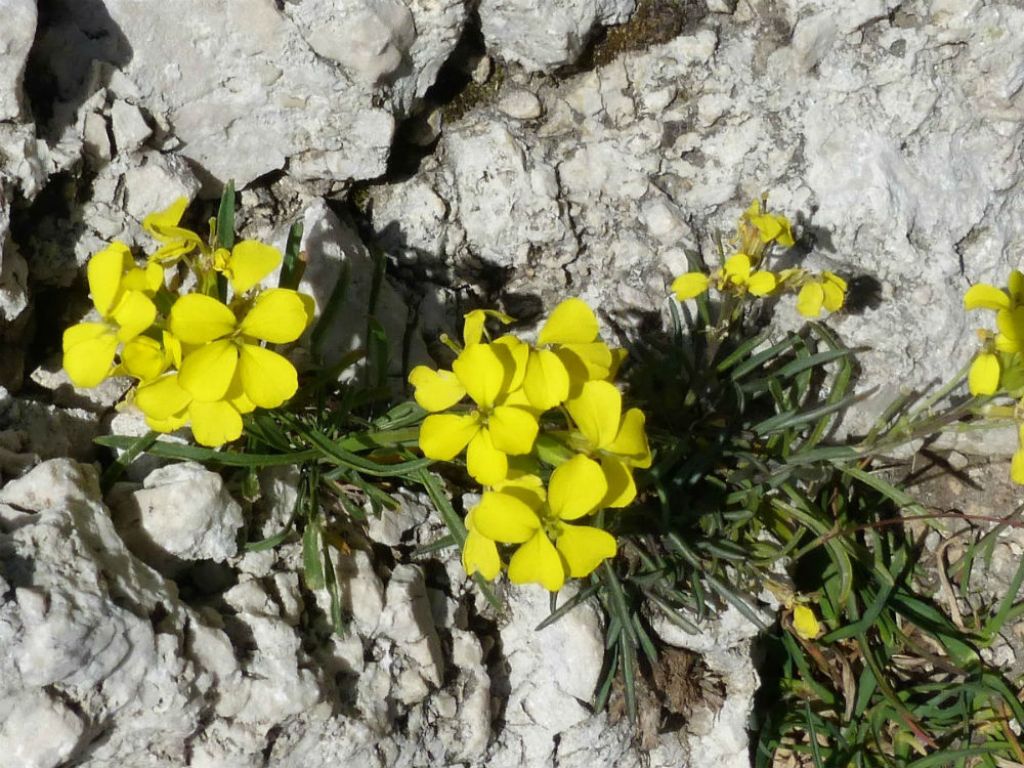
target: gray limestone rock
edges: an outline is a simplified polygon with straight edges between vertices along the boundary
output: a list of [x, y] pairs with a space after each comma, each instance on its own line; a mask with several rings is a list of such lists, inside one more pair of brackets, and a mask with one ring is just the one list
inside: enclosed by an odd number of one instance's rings
[[17, 120], [25, 113], [22, 94], [22, 81], [26, 62], [34, 39], [37, 20], [36, 0], [0, 0], [0, 16], [3, 20], [0, 30], [0, 121]]
[[505, 59], [519, 63], [527, 70], [549, 72], [575, 62], [598, 27], [624, 23], [635, 9], [635, 0], [482, 0], [479, 7], [482, 28], [489, 50]]
[[220, 475], [192, 462], [183, 462], [155, 469], [146, 477], [143, 488], [118, 494], [112, 504], [115, 510], [115, 520], [128, 546], [140, 557], [163, 572], [172, 574], [187, 561], [212, 560], [223, 562], [237, 553], [237, 534], [243, 524], [241, 508], [226, 489]]

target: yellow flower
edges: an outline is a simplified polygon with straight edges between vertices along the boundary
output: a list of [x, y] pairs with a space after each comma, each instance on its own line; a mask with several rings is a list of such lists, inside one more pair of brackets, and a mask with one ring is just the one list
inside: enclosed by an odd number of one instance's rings
[[463, 343], [468, 346], [482, 342], [485, 337], [490, 341], [485, 325], [488, 318], [494, 318], [504, 325], [508, 325], [514, 321], [512, 317], [496, 310], [476, 309], [464, 314]]
[[121, 353], [121, 365], [113, 371], [115, 375], [128, 375], [136, 378], [143, 382], [150, 381], [160, 376], [172, 365], [180, 367], [182, 352], [181, 343], [168, 332], [163, 330], [161, 342], [149, 336], [139, 336], [126, 343]]
[[798, 604], [793, 607], [793, 618], [792, 622], [794, 631], [800, 638], [807, 640], [815, 639], [821, 633], [821, 628], [813, 609], [805, 605]]
[[151, 261], [164, 265], [175, 263], [183, 257], [198, 248], [203, 249], [202, 239], [194, 232], [178, 225], [189, 201], [182, 196], [164, 210], [147, 215], [143, 220], [143, 229], [162, 244], [150, 257]]
[[1018, 427], [1018, 440], [1020, 446], [1013, 456], [1011, 463], [1011, 480], [1017, 484], [1024, 485], [1024, 424]]
[[678, 276], [671, 285], [671, 289], [679, 301], [683, 301], [697, 297], [707, 291], [710, 284], [710, 280], [709, 276], [701, 272], [689, 272]]
[[997, 355], [990, 352], [981, 352], [974, 359], [969, 370], [968, 380], [969, 390], [972, 395], [990, 395], [996, 392], [999, 385], [1001, 368]]
[[720, 290], [733, 286], [741, 292], [747, 292], [756, 296], [766, 296], [776, 289], [777, 279], [772, 272], [761, 270], [757, 271], [753, 269], [752, 259], [746, 253], [738, 253], [728, 258], [720, 271], [719, 284]]
[[586, 381], [593, 379], [607, 379], [614, 375], [625, 354], [621, 349], [611, 349], [600, 339], [598, 321], [592, 309], [580, 298], [568, 298], [555, 307], [539, 332], [536, 347], [530, 350], [523, 387], [531, 405], [543, 411], [559, 405]]
[[590, 574], [604, 560], [616, 554], [615, 538], [600, 528], [569, 523], [591, 514], [597, 510], [607, 490], [603, 473], [598, 464], [585, 456], [579, 455], [557, 467], [551, 476], [547, 494], [535, 477], [532, 485], [523, 483], [485, 492], [480, 503], [473, 511], [475, 528], [485, 537], [493, 541], [520, 545], [510, 560], [508, 573], [511, 581], [518, 584], [537, 583], [553, 592], [559, 591], [568, 577], [581, 578]]
[[114, 359], [120, 344], [131, 341], [149, 328], [156, 318], [157, 309], [150, 297], [162, 286], [163, 270], [155, 264], [143, 270], [136, 267], [129, 248], [122, 243], [116, 242], [91, 257], [87, 267], [87, 278], [93, 303], [103, 322], [85, 322], [69, 327], [63, 334], [63, 364], [72, 382], [81, 387], [96, 386], [111, 373]]
[[[529, 351], [526, 345], [510, 336], [493, 342], [469, 344], [452, 364], [452, 371], [437, 371], [419, 365], [410, 372], [409, 381], [415, 388], [415, 400], [431, 414], [422, 423], [419, 440], [420, 448], [428, 458], [450, 461], [467, 448], [467, 470], [482, 485], [494, 485], [505, 478], [508, 470], [508, 456], [530, 453], [538, 431], [537, 419], [521, 389]], [[467, 413], [441, 413], [459, 402], [467, 395], [476, 404], [477, 408]]]
[[478, 571], [484, 579], [493, 580], [501, 570], [501, 562], [497, 547], [494, 541], [483, 536], [477, 529], [475, 523], [475, 507], [466, 515], [467, 538], [462, 553], [462, 562], [467, 575], [471, 576]]
[[713, 283], [719, 292], [729, 292], [741, 295], [748, 293], [755, 296], [765, 296], [774, 292], [778, 284], [778, 278], [770, 271], [754, 269], [755, 259], [745, 253], [736, 253], [729, 257], [720, 269], [709, 275], [699, 272], [683, 273], [672, 282], [672, 289], [678, 300], [682, 301], [700, 296]]
[[977, 284], [970, 287], [964, 296], [964, 305], [966, 310], [985, 309], [996, 311], [1008, 310], [1024, 304], [1024, 274], [1015, 269], [1010, 272], [1007, 289], [1003, 290], [987, 284]]
[[230, 251], [220, 248], [213, 253], [213, 265], [215, 270], [224, 274], [228, 279], [236, 296], [241, 295], [259, 283], [281, 263], [283, 256], [278, 249], [254, 240], [244, 240], [235, 244]]
[[652, 459], [645, 432], [645, 417], [641, 409], [633, 408], [622, 414], [622, 396], [615, 386], [606, 381], [592, 381], [584, 384], [578, 396], [567, 401], [566, 406], [579, 431], [570, 437], [569, 444], [573, 448], [600, 460], [607, 488], [606, 495], [601, 501], [600, 507], [625, 507], [635, 499], [636, 489], [632, 474], [633, 467], [648, 468]]
[[848, 284], [839, 276], [829, 271], [823, 271], [819, 277], [811, 277], [804, 283], [799, 292], [797, 300], [797, 310], [801, 315], [811, 318], [817, 318], [823, 309], [831, 312], [835, 312], [842, 308]]
[[173, 372], [140, 385], [134, 399], [135, 404], [144, 413], [149, 428], [159, 432], [171, 432], [189, 423], [197, 443], [210, 447], [216, 447], [235, 440], [241, 436], [243, 429], [241, 414], [251, 412], [256, 407], [244, 393], [240, 377], [237, 372], [223, 398], [213, 401], [199, 401], [179, 383], [179, 374]]
[[295, 290], [273, 289], [260, 294], [240, 322], [230, 308], [213, 298], [200, 294], [189, 294], [178, 299], [172, 307], [169, 318], [170, 332], [183, 343], [194, 347], [182, 359], [176, 382], [197, 401], [208, 403], [223, 401], [237, 375], [242, 392], [256, 407], [271, 408], [279, 406], [294, 395], [297, 389], [297, 376], [294, 366], [285, 357], [252, 342], [258, 340], [274, 343], [285, 343], [297, 340], [312, 319], [306, 301]]
[[771, 214], [766, 211], [762, 212], [760, 201], [754, 200], [741, 219], [749, 222], [757, 234], [761, 242], [765, 244], [775, 242], [784, 247], [791, 247], [795, 244], [790, 223], [786, 217], [778, 214]]

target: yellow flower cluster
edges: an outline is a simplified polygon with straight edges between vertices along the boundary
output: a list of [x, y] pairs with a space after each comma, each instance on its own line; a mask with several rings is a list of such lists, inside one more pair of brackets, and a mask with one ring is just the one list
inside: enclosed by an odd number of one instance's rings
[[[625, 353], [601, 341], [596, 315], [584, 301], [572, 297], [555, 307], [532, 345], [509, 333], [491, 341], [485, 326], [489, 318], [508, 325], [513, 319], [491, 310], [476, 310], [466, 314], [462, 346], [449, 371], [418, 366], [408, 375], [418, 403], [429, 412], [422, 425], [418, 444], [426, 457], [451, 462], [465, 450], [468, 473], [485, 488], [480, 501], [467, 515], [468, 536], [462, 557], [466, 571], [494, 579], [503, 567], [497, 544], [518, 544], [508, 563], [509, 578], [516, 583], [537, 583], [556, 592], [569, 577], [584, 577], [617, 551], [614, 538], [599, 527], [571, 524], [604, 508], [625, 508], [637, 495], [632, 470], [651, 466], [643, 413], [638, 408], [623, 410], [622, 395], [612, 382]], [[541, 464], [555, 465], [546, 487], [541, 476]]]
[[696, 298], [713, 286], [718, 292], [742, 297], [748, 294], [759, 297], [787, 293], [797, 293], [797, 309], [804, 317], [817, 318], [823, 310], [834, 312], [842, 308], [847, 288], [846, 281], [828, 270], [817, 274], [801, 268], [787, 268], [776, 273], [762, 268], [769, 260], [775, 245], [785, 248], [792, 247], [795, 243], [790, 222], [784, 216], [767, 212], [760, 201], [755, 200], [739, 220], [735, 236], [731, 241], [737, 250], [723, 262], [723, 266], [709, 275], [703, 272], [688, 272], [677, 277], [671, 287], [677, 299], [681, 301]]
[[[262, 343], [286, 343], [296, 340], [313, 320], [313, 298], [288, 289], [255, 290], [256, 285], [279, 265], [283, 255], [271, 246], [252, 240], [239, 241], [231, 250], [219, 248], [213, 221], [209, 244], [179, 224], [188, 202], [182, 197], [165, 210], [146, 217], [142, 227], [161, 244], [140, 268], [128, 247], [118, 241], [93, 256], [87, 266], [87, 278], [98, 321], [83, 322], [66, 329], [63, 338], [63, 365], [74, 385], [91, 388], [110, 376], [130, 376], [138, 382], [133, 398], [151, 428], [164, 433], [190, 424], [197, 443], [215, 447], [239, 438], [242, 432], [242, 415], [260, 407], [275, 408], [296, 394], [298, 373], [285, 357], [264, 347]], [[181, 279], [177, 263], [186, 262], [196, 277], [196, 290], [179, 295]], [[231, 288], [230, 302], [220, 300], [217, 276], [222, 274]]]
[[[995, 312], [996, 332], [978, 330], [982, 346], [972, 361], [968, 375], [968, 385], [971, 395], [985, 396], [1004, 391], [1020, 401], [1013, 413], [1018, 416], [1024, 406], [1024, 312], [1024, 274], [1014, 269], [1009, 276], [1007, 288], [1002, 289], [986, 284], [975, 284], [964, 295], [964, 305], [967, 310], [985, 309]], [[1024, 421], [1018, 427], [1019, 447], [1012, 460], [1011, 477], [1015, 483], [1024, 484]]]

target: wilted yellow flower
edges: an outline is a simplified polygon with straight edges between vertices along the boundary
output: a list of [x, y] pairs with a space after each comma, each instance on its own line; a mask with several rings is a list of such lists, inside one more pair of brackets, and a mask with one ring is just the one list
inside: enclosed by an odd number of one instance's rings
[[792, 621], [794, 632], [803, 639], [808, 640], [814, 639], [821, 633], [821, 628], [813, 609], [805, 605], [798, 604], [793, 607], [793, 614]]
[[197, 249], [203, 249], [203, 240], [194, 232], [178, 225], [188, 205], [188, 199], [180, 197], [164, 210], [147, 215], [143, 220], [143, 229], [162, 244], [150, 257], [151, 261], [164, 265], [168, 265], [176, 262], [186, 255]]

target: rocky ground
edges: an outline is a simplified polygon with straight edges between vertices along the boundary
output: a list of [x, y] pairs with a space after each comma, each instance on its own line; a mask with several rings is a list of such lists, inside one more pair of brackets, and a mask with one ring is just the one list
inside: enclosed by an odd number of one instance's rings
[[[748, 724], [758, 676], [751, 650], [752, 624], [727, 611], [696, 637], [660, 626], [669, 654], [638, 741], [623, 718], [588, 708], [603, 658], [600, 617], [585, 607], [538, 634], [548, 597], [535, 588], [506, 590], [504, 614], [486, 608], [452, 556], [411, 559], [411, 549], [442, 534], [421, 498], [408, 494], [400, 513], [370, 522], [366, 543], [338, 563], [353, 631], [341, 639], [328, 630], [323, 596], [306, 590], [299, 577], [299, 544], [245, 554], [237, 541], [279, 531], [295, 487], [287, 472], [265, 473], [258, 507], [242, 509], [238, 492], [201, 466], [142, 463], [103, 499], [97, 481], [95, 435], [139, 432], [139, 419], [113, 408], [126, 388], [112, 380], [96, 391], [75, 390], [60, 371], [59, 332], [87, 311], [82, 267], [111, 238], [147, 248], [140, 220], [183, 194], [210, 211], [228, 178], [241, 188], [239, 222], [245, 234], [283, 243], [291, 220], [304, 220], [308, 289], [322, 306], [346, 263], [354, 283], [347, 317], [360, 318], [376, 248], [388, 255], [390, 281], [382, 299], [397, 360], [417, 360], [465, 307], [485, 301], [529, 321], [571, 293], [598, 307], [607, 332], [626, 337], [659, 324], [668, 283], [686, 264], [685, 248], [713, 254], [714, 235], [761, 193], [798, 221], [807, 264], [848, 275], [853, 287], [848, 310], [828, 321], [848, 344], [866, 346], [858, 388], [879, 392], [847, 420], [856, 431], [903, 389], [949, 378], [974, 352], [974, 319], [960, 311], [962, 294], [974, 281], [1001, 283], [1024, 249], [1024, 8], [1011, 0], [479, 0], [163, 0], [0, 0], [0, 527], [0, 766], [560, 766], [749, 765]], [[1021, 547], [1011, 530], [985, 588], [997, 593]], [[337, 357], [363, 341], [341, 329], [326, 342]], [[1012, 438], [973, 448], [991, 456], [1013, 450]], [[781, 302], [780, 327], [799, 322], [791, 306]], [[971, 504], [1012, 505], [1010, 491]], [[992, 468], [972, 465], [963, 471], [981, 483]], [[1009, 644], [999, 662], [1013, 668], [1021, 658]]]

